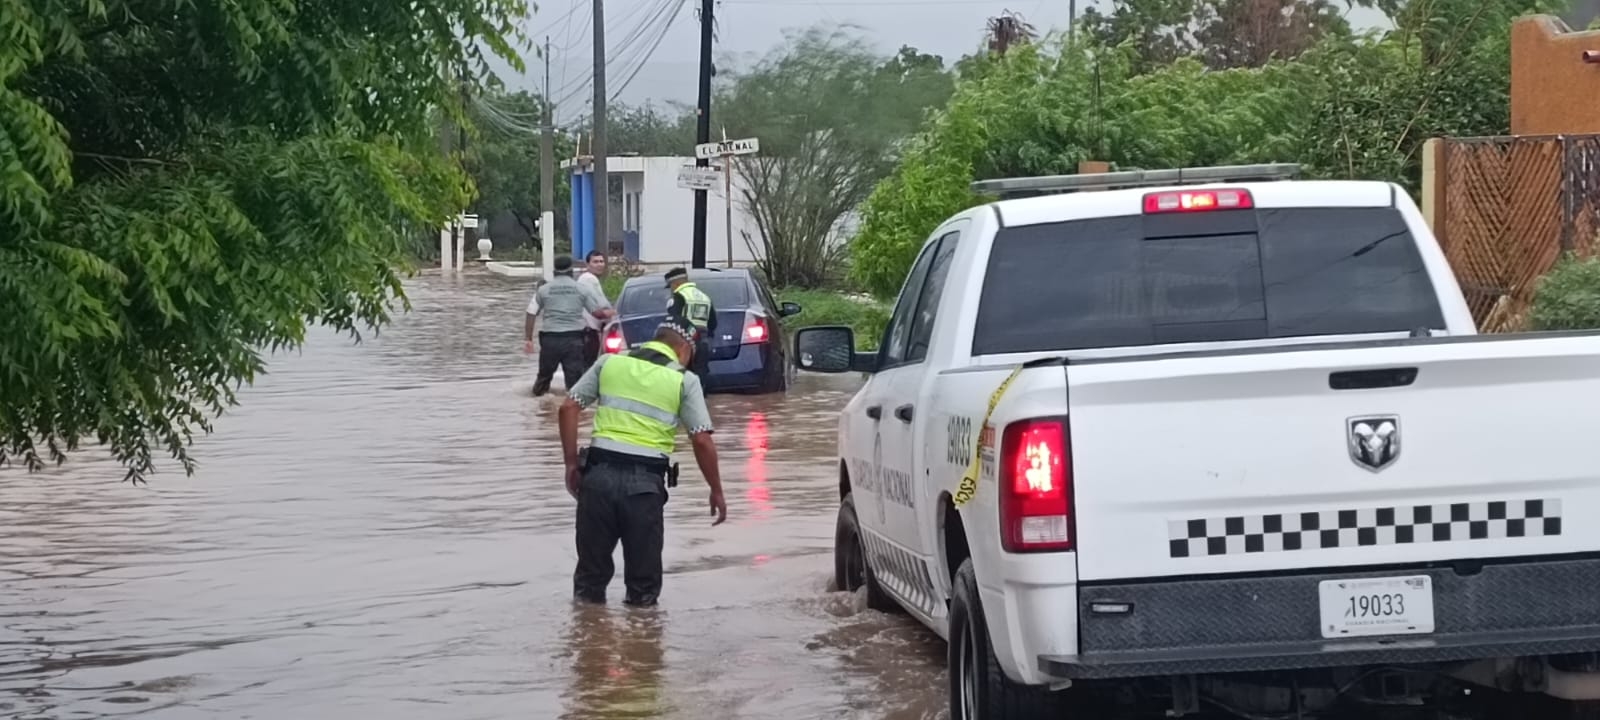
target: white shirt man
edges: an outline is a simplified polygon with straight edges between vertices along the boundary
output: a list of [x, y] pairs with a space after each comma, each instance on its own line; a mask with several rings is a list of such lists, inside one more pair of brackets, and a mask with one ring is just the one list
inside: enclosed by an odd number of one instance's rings
[[[607, 258], [601, 251], [591, 251], [588, 256], [585, 271], [577, 277], [577, 282], [581, 285], [592, 289], [594, 294], [605, 297], [601, 280], [607, 270]], [[593, 365], [600, 355], [601, 349], [601, 331], [605, 322], [586, 312], [583, 316], [586, 328], [584, 343], [586, 365]]]
[[[576, 279], [580, 284], [591, 287], [597, 293], [604, 295], [601, 279], [605, 274], [607, 269], [606, 255], [598, 251], [594, 251], [589, 254], [586, 264], [586, 270]], [[585, 312], [584, 317], [587, 328], [597, 332], [604, 326], [602, 321]]]

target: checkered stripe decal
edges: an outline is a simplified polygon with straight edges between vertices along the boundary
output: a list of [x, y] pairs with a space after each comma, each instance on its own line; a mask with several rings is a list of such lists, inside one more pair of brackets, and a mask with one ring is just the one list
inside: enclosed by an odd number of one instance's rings
[[1527, 537], [1559, 536], [1562, 531], [1561, 503], [1558, 498], [1389, 507], [1178, 520], [1169, 522], [1169, 545], [1171, 558], [1182, 558], [1372, 546]]

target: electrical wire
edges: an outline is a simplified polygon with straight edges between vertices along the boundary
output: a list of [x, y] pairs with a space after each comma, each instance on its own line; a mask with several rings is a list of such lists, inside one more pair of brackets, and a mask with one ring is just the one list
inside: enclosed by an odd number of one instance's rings
[[651, 58], [663, 42], [687, 0], [677, 0], [676, 5], [666, 11], [664, 21], [653, 42], [625, 78], [607, 100], [614, 103], [624, 90], [628, 87]]
[[[581, 93], [584, 86], [593, 81], [593, 74], [592, 70], [586, 75], [580, 76], [578, 80], [551, 91], [551, 95], [562, 98], [557, 104], [562, 104]], [[606, 48], [606, 65], [608, 72], [612, 62], [611, 58], [616, 58], [627, 49], [628, 44], [637, 40], [639, 30], [644, 26], [646, 22], [641, 22], [629, 35], [612, 47]], [[622, 16], [622, 22], [638, 14], [641, 9], [648, 7], [644, 4], [633, 5], [632, 10]], [[673, 0], [659, 0], [657, 7], [671, 2]], [[573, 47], [565, 48], [564, 52], [577, 46], [575, 41]]]

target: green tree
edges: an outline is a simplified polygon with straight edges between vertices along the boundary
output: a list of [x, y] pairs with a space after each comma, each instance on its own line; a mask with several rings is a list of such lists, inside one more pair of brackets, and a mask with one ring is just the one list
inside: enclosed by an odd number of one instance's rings
[[382, 326], [399, 298], [407, 232], [437, 226], [463, 206], [470, 188], [465, 178], [436, 144], [436, 110], [460, 118], [460, 77], [487, 77], [486, 52], [519, 66], [515, 25], [528, 11], [522, 0], [432, 0], [296, 3], [256, 0], [176, 2], [133, 0], [17, 0], [0, 15], [0, 180], [0, 423], [0, 459], [39, 468], [88, 439], [105, 445], [136, 480], [153, 469], [152, 453], [162, 447], [192, 472], [187, 443], [234, 400], [234, 390], [264, 370], [263, 352], [299, 345], [310, 321], [353, 333]]
[[[473, 104], [470, 115], [475, 131], [475, 140], [468, 145], [467, 169], [477, 191], [474, 207], [481, 216], [494, 217], [506, 212], [513, 216], [527, 238], [538, 238], [537, 221], [541, 212], [540, 135], [544, 100], [527, 92], [490, 93]], [[566, 227], [570, 210], [570, 182], [563, 182], [563, 173], [557, 168], [553, 185], [554, 213], [557, 230]], [[573, 156], [574, 148], [570, 133], [554, 133], [554, 162]]]
[[[1143, 73], [1186, 57], [1198, 58], [1214, 69], [1262, 66], [1275, 59], [1292, 59], [1311, 49], [1324, 37], [1351, 33], [1341, 5], [1333, 0], [1113, 0], [1109, 14], [1090, 8], [1085, 11], [1082, 27], [1102, 46], [1132, 45], [1136, 49], [1135, 68]], [[1371, 5], [1374, 0], [1363, 0], [1352, 4]]]
[[735, 167], [744, 183], [741, 199], [754, 218], [760, 237], [745, 238], [762, 258], [762, 269], [775, 284], [814, 287], [827, 281], [839, 265], [841, 223], [865, 200], [873, 185], [893, 167], [901, 143], [921, 124], [928, 110], [945, 102], [954, 84], [941, 59], [905, 46], [887, 60], [877, 54], [857, 35], [814, 28], [797, 34], [750, 69], [735, 75], [724, 85], [713, 107], [730, 136], [760, 136], [762, 153], [738, 158]]
[[[1309, 176], [1387, 180], [1415, 190], [1419, 181], [1420, 147], [1428, 137], [1490, 135], [1507, 132], [1509, 79], [1508, 24], [1519, 14], [1548, 8], [1541, 0], [1431, 0], [1392, 6], [1398, 24], [1391, 32], [1355, 37], [1331, 31], [1302, 53], [1258, 53], [1249, 42], [1237, 48], [1247, 61], [1225, 60], [1191, 49], [1167, 53], [1175, 45], [1137, 40], [1141, 35], [1090, 33], [1065, 49], [1027, 47], [984, 60], [981, 72], [963, 75], [953, 96], [864, 205], [862, 230], [851, 245], [855, 278], [880, 295], [893, 295], [926, 235], [947, 216], [985, 200], [966, 189], [976, 178], [1071, 173], [1082, 159], [1107, 160], [1121, 167], [1171, 167], [1256, 162], [1300, 162]], [[1174, 0], [1127, 0], [1119, 4], [1128, 27], [1163, 27], [1182, 15]], [[1207, 68], [1238, 63], [1245, 66], [1220, 71]]]
[[616, 104], [610, 107], [607, 113], [608, 134], [607, 138], [608, 150], [611, 154], [635, 153], [645, 156], [671, 156], [692, 155], [695, 143], [693, 110], [674, 105], [660, 107], [647, 103], [643, 105]]

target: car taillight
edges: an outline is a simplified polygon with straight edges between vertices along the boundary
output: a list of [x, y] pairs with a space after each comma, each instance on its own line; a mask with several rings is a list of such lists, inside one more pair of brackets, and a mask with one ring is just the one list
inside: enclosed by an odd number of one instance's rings
[[619, 353], [625, 348], [625, 342], [620, 327], [613, 326], [607, 333], [603, 341], [603, 346], [606, 353]]
[[761, 343], [766, 342], [769, 338], [769, 330], [765, 318], [758, 316], [753, 316], [748, 319], [744, 329], [742, 340], [743, 344]]
[[1146, 194], [1143, 199], [1145, 213], [1188, 212], [1253, 208], [1253, 198], [1247, 189], [1208, 189], [1201, 190], [1167, 191]]
[[1071, 511], [1072, 483], [1070, 450], [1066, 421], [1062, 419], [1031, 419], [1011, 423], [1004, 430], [999, 461], [999, 513], [1003, 548], [1010, 552], [1029, 552], [1073, 549], [1074, 533]]

